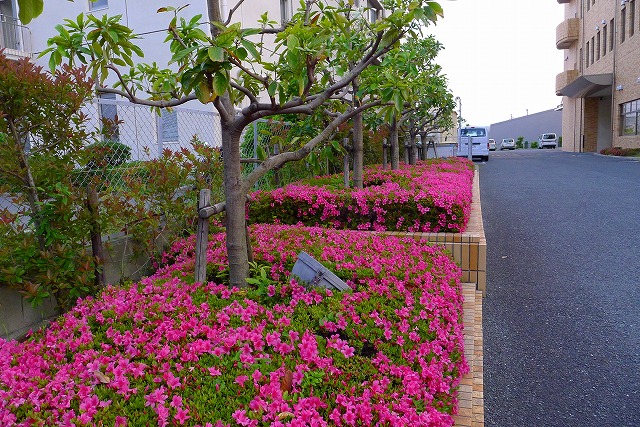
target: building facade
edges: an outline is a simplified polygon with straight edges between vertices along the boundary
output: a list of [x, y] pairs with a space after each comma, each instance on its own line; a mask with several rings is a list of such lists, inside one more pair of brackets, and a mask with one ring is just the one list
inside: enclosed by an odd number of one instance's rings
[[636, 148], [640, 146], [640, 0], [556, 0], [565, 7], [565, 19], [556, 28], [556, 47], [565, 51], [564, 71], [556, 76], [556, 94], [563, 97], [562, 133], [564, 150], [578, 152], [597, 152], [608, 147]]

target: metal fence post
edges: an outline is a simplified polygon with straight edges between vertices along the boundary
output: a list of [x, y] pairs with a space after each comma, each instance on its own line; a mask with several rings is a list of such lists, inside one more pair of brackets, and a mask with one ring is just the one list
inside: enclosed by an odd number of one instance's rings
[[195, 271], [195, 282], [206, 283], [206, 271], [207, 265], [206, 254], [208, 242], [209, 222], [209, 218], [202, 218], [199, 214], [200, 209], [202, 209], [210, 205], [210, 199], [211, 191], [208, 189], [201, 189], [199, 194], [197, 227], [196, 242]]
[[[253, 158], [258, 158], [257, 150], [258, 146], [258, 121], [254, 121], [253, 124]], [[255, 162], [253, 165], [253, 169], [254, 169], [258, 166]]]
[[343, 138], [343, 145], [345, 149], [345, 155], [343, 161], [343, 179], [345, 188], [349, 188], [350, 184], [350, 165], [349, 167], [350, 159], [350, 152], [351, 148], [349, 144], [349, 138]]
[[387, 168], [388, 158], [388, 149], [389, 145], [386, 138], [384, 138], [383, 141], [383, 170]]
[[157, 150], [157, 154], [159, 158], [161, 157], [164, 149], [163, 132], [163, 128], [162, 115], [160, 114], [156, 116], [156, 128]]

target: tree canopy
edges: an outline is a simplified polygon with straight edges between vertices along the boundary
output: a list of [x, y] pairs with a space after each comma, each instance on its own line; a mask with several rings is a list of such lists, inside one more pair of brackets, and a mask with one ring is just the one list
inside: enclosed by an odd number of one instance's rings
[[[115, 93], [133, 102], [157, 108], [173, 107], [194, 100], [213, 105], [220, 115], [224, 158], [227, 232], [231, 285], [243, 286], [248, 273], [245, 228], [245, 196], [257, 180], [270, 170], [287, 162], [303, 159], [317, 145], [328, 138], [339, 125], [369, 108], [390, 104], [399, 114], [411, 88], [378, 83], [378, 91], [373, 83], [365, 83], [364, 71], [381, 67], [384, 57], [398, 47], [401, 41], [420, 38], [423, 26], [434, 23], [442, 13], [440, 5], [433, 1], [384, 0], [386, 16], [381, 13], [373, 23], [359, 6], [344, 0], [326, 2], [315, 0], [300, 2], [300, 8], [290, 21], [281, 25], [264, 13], [254, 27], [244, 28], [233, 16], [242, 0], [229, 10], [228, 16], [217, 19], [221, 10], [219, 0], [208, 0], [210, 15], [208, 19], [198, 15], [187, 18], [188, 7], [162, 7], [157, 12], [169, 15], [165, 44], [173, 57], [165, 67], [138, 61], [144, 54], [136, 44], [137, 34], [121, 23], [121, 16], [103, 17], [82, 14], [56, 27], [59, 34], [51, 39], [43, 55], [50, 55], [50, 66], [54, 68], [65, 62], [71, 65], [83, 64], [88, 66], [100, 92]], [[261, 118], [286, 114], [309, 115], [320, 113], [328, 109], [334, 111], [322, 130], [295, 150], [274, 155], [266, 159], [246, 177], [241, 177], [239, 142], [241, 132], [246, 125]], [[362, 74], [364, 85], [354, 85]], [[346, 105], [344, 99], [359, 100]], [[399, 79], [391, 73], [388, 77], [395, 81]]]

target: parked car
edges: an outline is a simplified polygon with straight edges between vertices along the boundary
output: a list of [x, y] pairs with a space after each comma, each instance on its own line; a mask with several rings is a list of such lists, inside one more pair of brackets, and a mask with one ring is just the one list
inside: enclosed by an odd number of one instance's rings
[[503, 138], [500, 146], [500, 150], [508, 149], [513, 150], [515, 150], [516, 144], [515, 145], [515, 140], [512, 138], [505, 138], [504, 140]]
[[549, 147], [554, 149], [557, 148], [557, 143], [558, 139], [556, 134], [554, 133], [544, 133], [539, 136], [538, 143], [538, 148], [540, 149]]
[[478, 157], [485, 161], [489, 161], [489, 141], [488, 139], [489, 127], [479, 126], [470, 126], [459, 129], [457, 153], [455, 154], [459, 157], [468, 157], [469, 143], [471, 141], [471, 152], [473, 159]]
[[494, 139], [489, 139], [488, 146], [489, 150], [491, 151], [495, 151], [496, 149], [496, 143]]

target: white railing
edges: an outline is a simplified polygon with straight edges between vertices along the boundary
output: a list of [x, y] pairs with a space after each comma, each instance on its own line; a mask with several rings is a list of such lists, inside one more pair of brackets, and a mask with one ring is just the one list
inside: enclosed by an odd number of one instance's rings
[[12, 54], [16, 56], [31, 56], [32, 52], [31, 37], [31, 33], [29, 28], [23, 25], [21, 25], [17, 19], [6, 15], [0, 14], [0, 48], [5, 49], [8, 55]]

